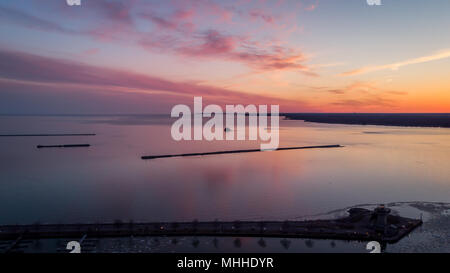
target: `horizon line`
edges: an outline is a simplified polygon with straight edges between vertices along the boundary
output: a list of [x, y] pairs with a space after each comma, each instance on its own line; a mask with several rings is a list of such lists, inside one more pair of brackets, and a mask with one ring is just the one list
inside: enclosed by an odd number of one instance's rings
[[[170, 113], [90, 113], [86, 114], [76, 113], [66, 113], [68, 114], [60, 113], [0, 113], [0, 116], [147, 116], [151, 115], [156, 116], [169, 116], [170, 118]], [[450, 112], [280, 112], [279, 115], [281, 116], [289, 114], [390, 114], [394, 115], [417, 114], [450, 114]], [[226, 115], [228, 113], [222, 113], [222, 115]], [[195, 114], [202, 114], [200, 113], [192, 113]], [[268, 115], [272, 113], [267, 112]], [[245, 113], [236, 113], [239, 114], [243, 114]], [[247, 112], [244, 114], [250, 114]]]

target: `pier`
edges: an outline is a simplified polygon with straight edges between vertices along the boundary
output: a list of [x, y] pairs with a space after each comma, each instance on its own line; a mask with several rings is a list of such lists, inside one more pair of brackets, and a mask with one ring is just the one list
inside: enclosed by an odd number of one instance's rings
[[[82, 238], [86, 236], [90, 238], [141, 236], [223, 236], [246, 237], [271, 237], [294, 238], [330, 239], [369, 241], [375, 241], [389, 243], [395, 243], [416, 228], [422, 224], [422, 220], [406, 218], [390, 214], [386, 211], [372, 211], [360, 208], [353, 208], [348, 211], [349, 215], [342, 218], [331, 220], [281, 221], [234, 221], [230, 222], [214, 221], [201, 222], [197, 221], [187, 222], [157, 222], [145, 223], [123, 222], [88, 224], [45, 224], [23, 225], [6, 225], [0, 226], [0, 240], [13, 240], [15, 245], [21, 240], [49, 238]], [[381, 230], [379, 224], [383, 225]]]
[[319, 146], [308, 146], [292, 147], [288, 147], [280, 148], [272, 150], [250, 149], [239, 150], [219, 151], [212, 152], [196, 153], [173, 154], [160, 155], [156, 155], [142, 156], [141, 158], [144, 160], [163, 158], [178, 157], [202, 156], [213, 155], [225, 154], [246, 153], [256, 152], [273, 151], [297, 150], [304, 149], [312, 149], [331, 148], [335, 148], [344, 147], [340, 145], [321, 145]]

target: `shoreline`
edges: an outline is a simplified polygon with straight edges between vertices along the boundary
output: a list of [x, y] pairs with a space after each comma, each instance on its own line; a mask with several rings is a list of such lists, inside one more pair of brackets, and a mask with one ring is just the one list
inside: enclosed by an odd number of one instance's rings
[[428, 128], [450, 128], [450, 114], [355, 114], [345, 113], [341, 114], [315, 113], [309, 113], [305, 114], [297, 113], [285, 113], [279, 115], [285, 117], [285, 120], [302, 120], [306, 122], [310, 122], [331, 124], [354, 125], [364, 125], [387, 126], [407, 127]]
[[[196, 253], [200, 251], [227, 252], [238, 252], [250, 249], [257, 252], [263, 251], [268, 246], [276, 248], [278, 244], [283, 251], [304, 252], [340, 252], [341, 250], [353, 252], [365, 252], [366, 243], [362, 241], [350, 241], [338, 239], [298, 238], [282, 235], [273, 237], [267, 236], [256, 236], [248, 237], [244, 232], [244, 222], [231, 222], [228, 224], [235, 224], [240, 223], [242, 229], [239, 233], [226, 236], [217, 236], [220, 234], [214, 234], [210, 236], [200, 236], [196, 234], [174, 236], [159, 234], [161, 230], [152, 235], [144, 236], [128, 236], [124, 234], [118, 237], [103, 237], [89, 236], [67, 237], [56, 239], [41, 239], [37, 240], [24, 238], [4, 241], [0, 240], [0, 252], [12, 246], [12, 252], [39, 253], [67, 253], [66, 244], [71, 240], [80, 240], [83, 252], [89, 253], [136, 252], [154, 253], [183, 252]], [[449, 252], [449, 239], [450, 203], [444, 202], [409, 201], [400, 201], [385, 204], [392, 210], [392, 215], [401, 215], [414, 219], [423, 216], [423, 224], [396, 243], [387, 244], [386, 252], [397, 253], [407, 253], [416, 252], [427, 253], [436, 251]], [[319, 219], [336, 220], [346, 216], [349, 209], [357, 207], [371, 210], [378, 204], [361, 204], [322, 213], [310, 218], [311, 223]], [[45, 247], [36, 248], [38, 241], [45, 242]], [[123, 227], [129, 227], [130, 223], [124, 222], [116, 222]], [[292, 226], [297, 220], [291, 219], [288, 226]], [[279, 221], [281, 227], [286, 226], [283, 221]], [[185, 222], [186, 225], [194, 224], [194, 222]], [[200, 224], [196, 231], [200, 231]], [[315, 245], [322, 246], [315, 249]], [[181, 225], [177, 229], [181, 231]], [[264, 221], [268, 223], [275, 221]]]

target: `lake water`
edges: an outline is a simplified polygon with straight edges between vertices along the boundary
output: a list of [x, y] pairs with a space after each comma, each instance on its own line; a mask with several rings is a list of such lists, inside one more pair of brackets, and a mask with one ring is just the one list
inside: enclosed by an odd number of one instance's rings
[[[280, 120], [280, 147], [311, 145], [342, 144], [343, 148], [267, 152], [146, 160], [140, 160], [143, 155], [217, 151], [247, 148], [259, 148], [259, 142], [243, 141], [173, 141], [170, 134], [171, 119], [160, 116], [0, 116], [0, 134], [96, 133], [96, 136], [65, 137], [0, 137], [0, 224], [98, 222], [115, 220], [154, 221], [229, 220], [296, 219], [358, 204], [409, 201], [431, 201], [450, 202], [450, 129], [320, 124], [288, 120]], [[68, 144], [89, 142], [90, 148], [36, 149], [36, 145]]]

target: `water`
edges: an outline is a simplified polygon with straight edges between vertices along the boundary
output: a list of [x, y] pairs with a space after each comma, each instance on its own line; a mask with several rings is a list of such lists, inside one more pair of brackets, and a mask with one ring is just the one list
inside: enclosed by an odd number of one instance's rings
[[[139, 158], [144, 155], [258, 148], [259, 142], [239, 141], [205, 141], [175, 142], [170, 135], [171, 120], [162, 116], [3, 116], [0, 119], [0, 134], [63, 133], [96, 133], [96, 136], [69, 137], [0, 137], [0, 224], [61, 223], [112, 221], [116, 220], [153, 221], [229, 220], [295, 219], [357, 204], [408, 201], [431, 201], [450, 202], [450, 129], [374, 126], [314, 124], [301, 121], [280, 121], [280, 147], [311, 145], [341, 144], [346, 147], [332, 149], [300, 150], [161, 159], [144, 161]], [[53, 149], [37, 149], [35, 145], [67, 144], [90, 143], [91, 148]]]

